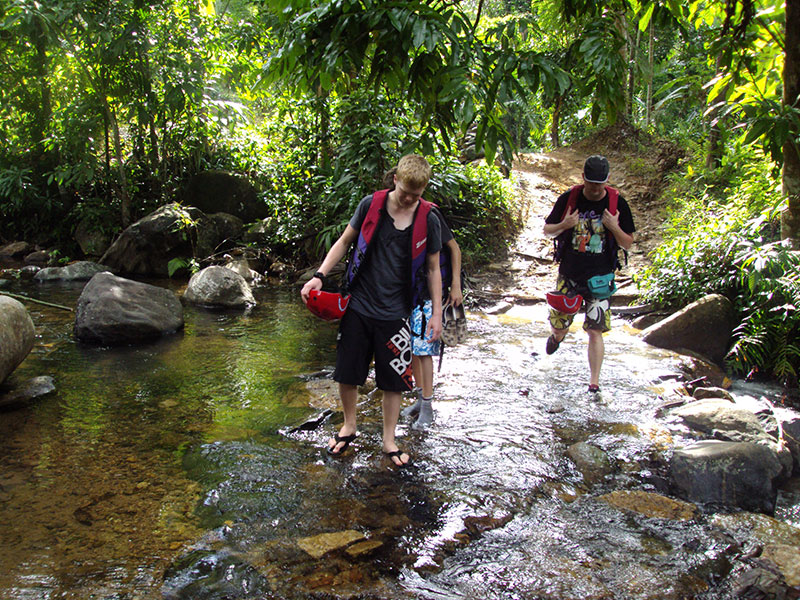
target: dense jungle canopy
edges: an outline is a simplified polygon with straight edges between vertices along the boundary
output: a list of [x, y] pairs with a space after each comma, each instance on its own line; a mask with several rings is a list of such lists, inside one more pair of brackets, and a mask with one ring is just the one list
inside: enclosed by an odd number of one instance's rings
[[436, 176], [427, 195], [448, 210], [468, 261], [488, 259], [514, 226], [507, 188], [495, 163], [507, 164], [515, 152], [551, 150], [619, 121], [678, 144], [687, 151], [669, 185], [664, 244], [640, 284], [649, 300], [676, 305], [716, 290], [734, 299], [742, 317], [730, 363], [742, 373], [766, 372], [793, 382], [800, 364], [796, 244], [800, 241], [800, 0], [700, 0], [696, 2], [620, 0], [476, 0], [460, 1], [295, 0], [0, 0], [0, 240], [34, 240], [56, 256], [76, 258], [80, 253], [73, 236], [78, 228], [112, 235], [164, 203], [180, 198], [181, 187], [196, 173], [218, 169], [248, 176], [269, 216], [272, 252], [296, 260], [312, 260], [338, 235], [356, 203], [405, 152], [421, 152], [433, 160]]

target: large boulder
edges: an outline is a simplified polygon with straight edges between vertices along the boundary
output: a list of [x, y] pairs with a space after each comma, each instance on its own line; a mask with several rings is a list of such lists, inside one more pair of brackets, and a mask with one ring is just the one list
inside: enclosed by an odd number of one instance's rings
[[182, 189], [178, 198], [182, 204], [199, 208], [202, 212], [211, 213], [223, 212], [233, 215], [248, 223], [265, 218], [269, 215], [268, 207], [259, 200], [258, 192], [249, 179], [227, 172], [219, 170], [209, 170], [198, 174], [191, 178]]
[[4, 381], [28, 355], [33, 346], [35, 335], [34, 325], [24, 306], [18, 301], [7, 296], [0, 295], [0, 384]]
[[184, 323], [181, 301], [172, 291], [155, 286], [118, 277], [108, 272], [96, 274], [85, 286], [77, 302], [74, 332], [77, 339], [83, 342], [105, 345], [122, 345], [135, 343], [175, 332], [183, 327]]
[[230, 248], [234, 246], [237, 240], [241, 239], [244, 231], [244, 224], [242, 220], [234, 215], [223, 213], [215, 213], [202, 216], [197, 225], [197, 233], [196, 256], [203, 258]]
[[255, 305], [256, 301], [248, 284], [242, 276], [229, 268], [218, 266], [210, 266], [196, 273], [191, 277], [184, 295], [185, 300], [192, 303], [210, 307], [241, 308]]
[[101, 272], [108, 271], [108, 267], [89, 261], [79, 261], [62, 267], [47, 267], [40, 270], [34, 275], [33, 279], [40, 282], [49, 281], [88, 281], [95, 275]]
[[109, 270], [123, 274], [165, 277], [169, 276], [169, 262], [174, 259], [203, 258], [215, 252], [226, 242], [235, 239], [244, 229], [240, 219], [223, 214], [206, 215], [194, 206], [183, 207], [177, 204], [170, 204], [162, 207], [133, 224], [121, 233], [100, 260]]
[[675, 451], [670, 464], [670, 478], [677, 495], [692, 502], [717, 504], [729, 507], [736, 507], [753, 512], [774, 513], [777, 494], [777, 487], [783, 468], [775, 452], [765, 445], [749, 442], [734, 442], [711, 440], [704, 440]]
[[110, 270], [125, 274], [164, 276], [169, 276], [168, 265], [173, 258], [187, 258], [193, 256], [193, 248], [190, 240], [193, 233], [186, 220], [195, 221], [202, 216], [202, 212], [191, 207], [183, 208], [176, 204], [170, 204], [162, 207], [144, 217], [124, 230], [103, 255], [99, 262], [108, 266]]
[[734, 310], [730, 301], [722, 295], [711, 294], [687, 306], [682, 310], [642, 331], [642, 339], [651, 345], [680, 352], [687, 351], [697, 353], [708, 358], [719, 365], [727, 353], [732, 332], [736, 324]]

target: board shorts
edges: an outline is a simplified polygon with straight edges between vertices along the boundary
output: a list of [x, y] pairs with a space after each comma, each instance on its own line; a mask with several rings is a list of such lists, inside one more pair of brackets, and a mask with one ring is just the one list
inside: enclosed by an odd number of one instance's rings
[[427, 326], [432, 317], [432, 300], [426, 300], [423, 307], [415, 306], [412, 312], [410, 321], [412, 336], [412, 348], [414, 356], [439, 356], [441, 347], [441, 340], [431, 341], [425, 338]]
[[340, 323], [337, 341], [337, 351], [336, 364], [333, 376], [334, 381], [348, 385], [362, 385], [366, 380], [370, 366], [374, 357], [376, 385], [380, 390], [392, 392], [403, 392], [413, 389], [411, 334], [406, 319], [381, 320], [368, 317], [351, 309], [346, 312]]
[[[584, 297], [584, 301], [582, 309], [585, 313], [583, 330], [598, 330], [605, 333], [611, 329], [610, 298], [600, 300], [589, 296], [585, 291], [585, 286], [581, 287], [577, 282], [564, 278], [559, 274], [556, 285], [556, 290], [565, 294], [572, 290], [578, 289]], [[559, 330], [568, 329], [574, 320], [575, 314], [567, 314], [550, 307], [549, 321], [552, 327]]]

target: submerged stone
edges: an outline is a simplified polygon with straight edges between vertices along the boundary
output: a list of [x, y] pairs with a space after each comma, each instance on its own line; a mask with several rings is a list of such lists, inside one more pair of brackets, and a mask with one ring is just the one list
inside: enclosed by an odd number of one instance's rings
[[347, 530], [342, 532], [326, 533], [304, 538], [297, 540], [298, 546], [314, 558], [320, 558], [329, 552], [346, 547], [356, 541], [367, 539], [363, 533], [353, 530]]

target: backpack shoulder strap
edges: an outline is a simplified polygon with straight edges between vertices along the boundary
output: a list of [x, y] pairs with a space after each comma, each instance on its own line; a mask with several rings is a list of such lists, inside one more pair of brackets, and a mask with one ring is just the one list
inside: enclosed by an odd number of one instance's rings
[[385, 205], [389, 190], [385, 189], [373, 193], [372, 200], [366, 216], [361, 227], [361, 234], [368, 244], [378, 225], [381, 210]]
[[583, 189], [584, 185], [576, 185], [569, 189], [569, 196], [564, 211], [562, 215], [562, 219], [573, 210], [576, 208], [579, 195]]
[[608, 192], [609, 198], [609, 207], [608, 209], [611, 214], [616, 214], [618, 209], [618, 203], [619, 193], [617, 189], [609, 186], [605, 187]]

